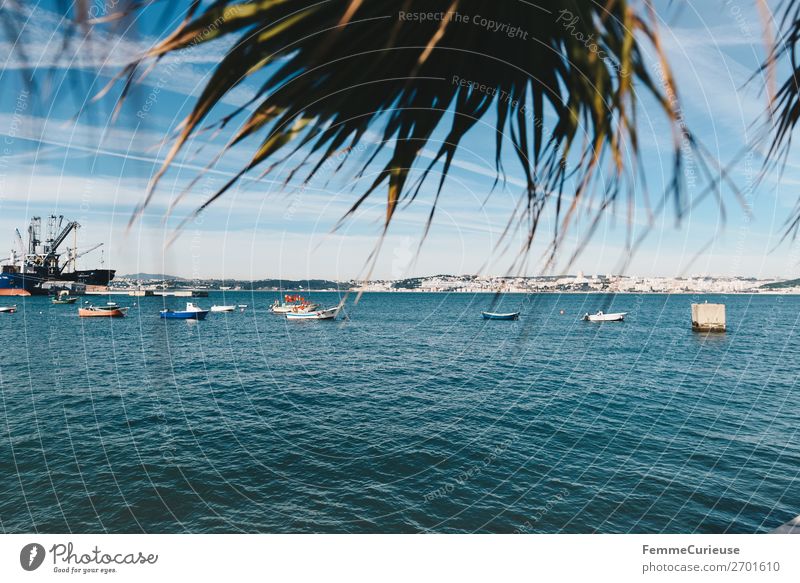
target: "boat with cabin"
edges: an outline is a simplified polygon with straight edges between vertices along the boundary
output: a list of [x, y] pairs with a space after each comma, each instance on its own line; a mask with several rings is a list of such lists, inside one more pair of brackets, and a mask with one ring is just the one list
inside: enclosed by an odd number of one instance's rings
[[65, 290], [60, 290], [57, 295], [52, 298], [51, 303], [54, 304], [72, 304], [76, 303], [79, 298], [77, 297], [70, 296], [69, 291]]
[[298, 295], [287, 295], [284, 296], [284, 302], [282, 303], [277, 298], [270, 307], [269, 311], [274, 314], [285, 314], [291, 312], [309, 312], [317, 310], [319, 305], [309, 301], [305, 297]]
[[204, 320], [209, 312], [208, 310], [204, 310], [191, 302], [187, 302], [185, 310], [177, 310], [165, 309], [160, 311], [160, 317], [163, 319], [173, 319], [196, 320]]

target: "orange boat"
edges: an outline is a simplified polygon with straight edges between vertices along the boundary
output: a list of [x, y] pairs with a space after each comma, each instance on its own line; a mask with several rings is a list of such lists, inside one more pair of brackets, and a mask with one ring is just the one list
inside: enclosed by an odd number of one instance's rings
[[114, 304], [113, 305], [103, 306], [89, 306], [85, 308], [79, 308], [79, 317], [124, 317], [128, 309], [127, 307], [121, 308]]

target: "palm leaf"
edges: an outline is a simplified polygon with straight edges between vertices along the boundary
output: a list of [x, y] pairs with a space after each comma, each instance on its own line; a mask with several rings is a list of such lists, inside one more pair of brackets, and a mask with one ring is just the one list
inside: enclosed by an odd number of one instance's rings
[[[674, 132], [674, 176], [668, 193], [682, 209], [680, 141], [687, 137], [667, 96], [675, 93], [651, 13], [638, 13], [630, 0], [556, 0], [539, 5], [509, 0], [217, 0], [201, 9], [199, 2], [189, 2], [185, 20], [141, 60], [154, 61], [170, 53], [235, 35], [236, 44], [219, 64], [181, 128], [163, 164], [152, 181], [143, 205], [150, 201], [161, 178], [190, 138], [206, 123], [223, 96], [250, 77], [269, 72], [251, 105], [215, 121], [222, 126], [239, 117], [241, 126], [228, 146], [255, 141], [251, 160], [236, 177], [199, 208], [198, 213], [246, 174], [265, 164], [271, 172], [277, 157], [306, 149], [306, 159], [288, 170], [308, 181], [331, 157], [361, 145], [372, 128], [382, 137], [371, 149], [364, 171], [388, 148], [389, 156], [371, 184], [354, 200], [350, 213], [381, 188], [386, 190], [386, 227], [404, 200], [412, 201], [438, 163], [442, 166], [436, 190], [437, 201], [462, 142], [479, 121], [495, 111], [495, 163], [498, 180], [505, 178], [504, 154], [507, 147], [525, 181], [523, 210], [509, 220], [528, 229], [526, 248], [532, 243], [545, 210], [551, 206], [556, 218], [552, 241], [554, 250], [580, 210], [601, 214], [624, 192], [633, 197], [633, 188], [623, 188], [639, 154], [635, 114], [638, 87], [654, 96]], [[437, 147], [433, 162], [421, 163], [421, 151], [452, 116], [445, 141]], [[647, 69], [642, 43], [646, 43], [662, 58], [664, 79], [654, 80]], [[517, 38], [474, 22], [477, 16], [521, 29]], [[458, 18], [419, 22], [403, 14], [458, 13]], [[138, 62], [126, 72], [130, 84], [139, 74]], [[600, 197], [593, 212], [590, 199]], [[305, 161], [316, 158], [309, 171]]]

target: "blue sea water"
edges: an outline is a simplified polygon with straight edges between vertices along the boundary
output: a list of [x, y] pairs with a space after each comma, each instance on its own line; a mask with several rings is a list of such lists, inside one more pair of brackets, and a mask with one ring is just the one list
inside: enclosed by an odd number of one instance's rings
[[[198, 300], [204, 306], [224, 302], [249, 304], [245, 313], [211, 314], [205, 322], [159, 320], [163, 298], [116, 298], [120, 304], [133, 306], [127, 319], [79, 319], [76, 306], [52, 306], [46, 298], [17, 299], [20, 311], [0, 318], [0, 532], [610, 532], [764, 532], [800, 514], [800, 442], [798, 438], [798, 322], [800, 298], [787, 296], [587, 295], [506, 295], [495, 308], [523, 310], [519, 322], [483, 321], [479, 312], [492, 306], [492, 295], [400, 293], [364, 295], [356, 306], [349, 297], [346, 319], [335, 322], [294, 322], [269, 314], [266, 309], [277, 294], [236, 292]], [[690, 331], [690, 302], [707, 300], [727, 303], [729, 331], [709, 336]], [[581, 314], [598, 310], [631, 312], [624, 323], [595, 324], [579, 321]], [[337, 304], [339, 295], [318, 293], [312, 296], [323, 304]], [[180, 307], [184, 300], [166, 299], [169, 307]]]

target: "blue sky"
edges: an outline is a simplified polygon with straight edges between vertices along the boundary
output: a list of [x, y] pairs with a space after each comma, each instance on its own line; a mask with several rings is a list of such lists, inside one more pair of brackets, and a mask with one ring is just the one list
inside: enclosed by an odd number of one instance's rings
[[[367, 258], [377, 242], [385, 210], [385, 194], [381, 191], [336, 231], [332, 230], [369, 179], [354, 181], [354, 163], [335, 175], [325, 174], [304, 188], [280, 186], [281, 170], [266, 179], [245, 179], [170, 243], [177, 224], [247, 161], [254, 143], [233, 150], [168, 213], [170, 206], [229, 135], [200, 134], [193, 139], [162, 182], [144, 216], [128, 229], [128, 223], [168, 148], [167, 138], [191, 107], [213, 67], [230, 45], [228, 41], [199, 46], [162, 62], [132, 94], [114, 123], [111, 118], [116, 92], [96, 102], [89, 102], [125, 63], [156, 42], [169, 25], [152, 10], [123, 36], [98, 30], [89, 41], [78, 38], [64, 48], [60, 16], [52, 3], [29, 3], [17, 12], [25, 52], [11, 50], [15, 40], [0, 33], [3, 61], [0, 112], [0, 249], [11, 248], [14, 227], [24, 230], [30, 215], [64, 214], [82, 222], [79, 247], [105, 242], [105, 264], [122, 272], [166, 272], [185, 276], [243, 278], [352, 278], [363, 274]], [[649, 233], [625, 271], [630, 274], [671, 276], [696, 274], [795, 277], [798, 264], [797, 245], [778, 245], [784, 222], [797, 200], [800, 166], [790, 160], [782, 175], [769, 175], [755, 190], [750, 187], [762, 161], [758, 151], [731, 167], [753, 210], [750, 218], [727, 192], [725, 223], [713, 198], [697, 203], [678, 225], [671, 207], [650, 221], [640, 197], [631, 223], [623, 205], [607, 215], [584, 252], [570, 265], [565, 264], [589, 225], [585, 217], [578, 221], [562, 249], [555, 272], [618, 273], [626, 258], [625, 243], [630, 234]], [[750, 78], [764, 58], [763, 29], [754, 0], [706, 0], [681, 3], [662, 2], [660, 30], [677, 82], [684, 117], [699, 139], [724, 164], [754, 140], [766, 103], [765, 78]], [[433, 195], [433, 181], [414, 205], [397, 214], [372, 274], [377, 279], [441, 273], [507, 274], [524, 234], [517, 232], [507, 245], [497, 243], [523, 188], [518, 166], [510, 159], [505, 165], [509, 179], [505, 187], [489, 194], [494, 178], [493, 128], [478, 126], [466, 139], [444, 189], [431, 233], [417, 255], [417, 249]], [[671, 144], [665, 121], [644, 98], [640, 114], [642, 159], [651, 197], [659, 195], [669, 177]], [[220, 114], [247, 102], [258, 82], [250, 81], [226, 96]], [[543, 237], [532, 249], [526, 274], [542, 273], [542, 253], [549, 240]], [[98, 252], [86, 257], [82, 267], [97, 266]], [[553, 230], [545, 217], [544, 233]], [[33, 75], [34, 87], [22, 82]]]

